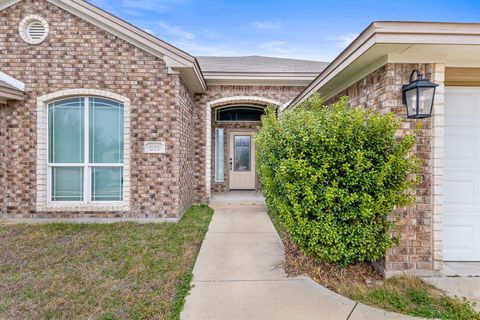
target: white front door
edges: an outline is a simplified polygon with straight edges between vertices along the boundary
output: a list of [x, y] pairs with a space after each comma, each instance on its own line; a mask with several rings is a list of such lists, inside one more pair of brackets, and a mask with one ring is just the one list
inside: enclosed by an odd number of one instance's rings
[[480, 88], [468, 87], [447, 87], [445, 91], [445, 146], [444, 169], [444, 202], [443, 235], [444, 261], [480, 261]]
[[237, 132], [230, 132], [229, 136], [230, 162], [229, 187], [232, 190], [251, 190], [255, 189], [256, 172], [255, 151], [255, 147], [253, 139], [253, 132], [244, 132], [241, 131]]

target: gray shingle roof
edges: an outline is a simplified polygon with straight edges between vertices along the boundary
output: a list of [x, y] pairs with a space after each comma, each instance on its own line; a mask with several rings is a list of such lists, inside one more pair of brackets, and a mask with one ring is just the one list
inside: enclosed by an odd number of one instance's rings
[[271, 57], [259, 56], [227, 57], [203, 56], [199, 56], [197, 59], [203, 72], [222, 72], [245, 73], [316, 73], [318, 74], [329, 64], [326, 62], [292, 59]]

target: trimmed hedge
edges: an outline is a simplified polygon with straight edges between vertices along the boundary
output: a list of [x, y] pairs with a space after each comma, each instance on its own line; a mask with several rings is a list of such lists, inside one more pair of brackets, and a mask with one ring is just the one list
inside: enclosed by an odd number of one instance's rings
[[376, 261], [397, 241], [391, 230], [395, 222], [387, 217], [396, 207], [410, 205], [415, 201], [414, 189], [419, 179], [420, 161], [410, 152], [416, 141], [415, 133], [400, 138], [395, 135], [401, 124], [401, 120], [391, 113], [382, 115], [369, 109], [348, 107], [346, 96], [330, 107], [322, 106], [322, 101], [317, 94], [298, 107], [282, 112], [278, 119], [274, 108], [269, 108], [262, 120], [262, 127], [256, 137], [258, 169], [268, 208], [279, 215], [280, 221], [295, 243], [307, 252], [322, 260], [344, 266], [362, 261]]

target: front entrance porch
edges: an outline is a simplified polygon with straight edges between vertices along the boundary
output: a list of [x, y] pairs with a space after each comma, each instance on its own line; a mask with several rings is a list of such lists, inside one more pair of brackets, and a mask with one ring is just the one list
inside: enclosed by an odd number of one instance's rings
[[211, 192], [226, 192], [236, 190], [260, 190], [260, 185], [256, 167], [255, 144], [254, 136], [261, 126], [261, 117], [264, 113], [267, 106], [281, 107], [281, 103], [267, 98], [242, 96], [224, 98], [208, 103], [207, 118], [211, 121], [207, 122], [207, 150], [206, 161], [207, 178], [206, 185]]

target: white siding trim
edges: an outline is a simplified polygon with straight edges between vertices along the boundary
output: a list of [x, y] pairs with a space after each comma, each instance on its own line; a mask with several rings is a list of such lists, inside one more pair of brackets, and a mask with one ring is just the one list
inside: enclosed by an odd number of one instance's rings
[[25, 90], [25, 84], [22, 82], [0, 71], [0, 80], [4, 81], [18, 90], [24, 92]]
[[[37, 191], [36, 208], [37, 212], [58, 212], [62, 211], [69, 212], [76, 212], [83, 211], [87, 212], [130, 211], [130, 198], [131, 180], [130, 173], [131, 153], [130, 130], [130, 112], [131, 108], [130, 99], [108, 91], [93, 89], [69, 89], [48, 94], [37, 98], [37, 156], [36, 179], [36, 187]], [[47, 127], [48, 112], [47, 111], [47, 104], [52, 101], [73, 96], [95, 96], [109, 98], [123, 103], [124, 107], [124, 172], [123, 201], [117, 204], [94, 204], [90, 203], [86, 204], [81, 203], [65, 204], [55, 204], [48, 202], [47, 191], [47, 179], [48, 161], [47, 148], [48, 144]]]
[[16, 4], [17, 3], [21, 1], [22, 0], [8, 0], [4, 2], [5, 3], [0, 4], [0, 11], [5, 9]]
[[444, 175], [444, 130], [445, 114], [444, 95], [445, 89], [444, 85], [445, 75], [445, 64], [435, 64], [433, 72], [433, 81], [439, 85], [436, 90], [433, 112], [433, 144], [432, 148], [433, 168], [432, 186], [433, 200], [433, 236], [433, 249], [433, 270], [438, 271], [443, 270], [443, 257], [442, 234], [442, 224], [444, 197], [444, 185], [443, 181]]

